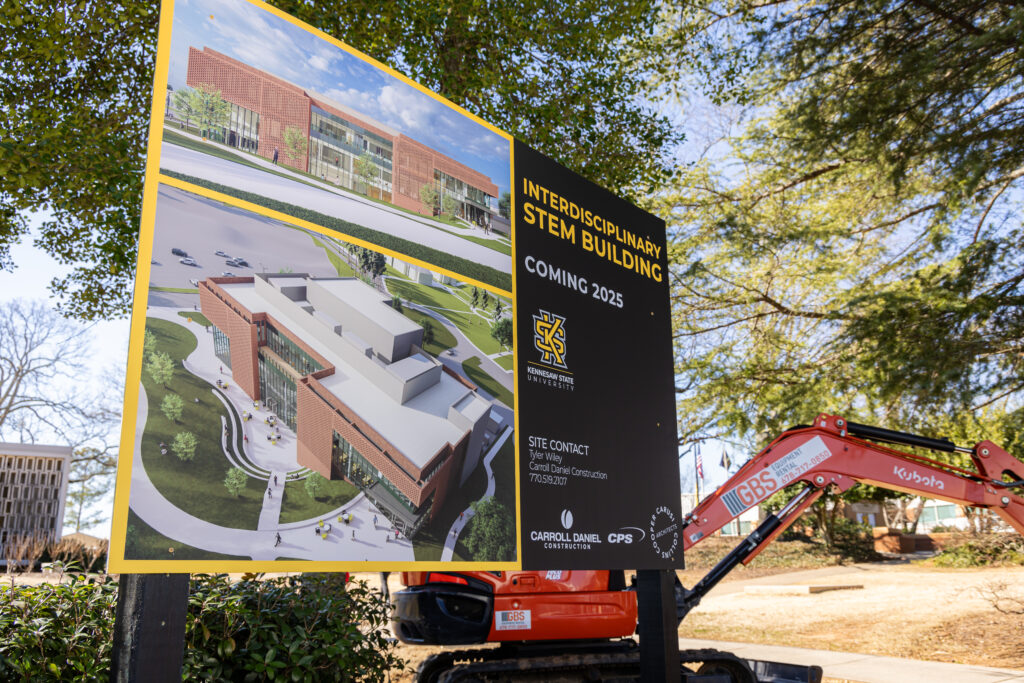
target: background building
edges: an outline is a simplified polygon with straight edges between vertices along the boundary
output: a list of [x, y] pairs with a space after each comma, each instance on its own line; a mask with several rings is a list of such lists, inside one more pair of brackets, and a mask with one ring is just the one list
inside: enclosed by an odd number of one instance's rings
[[497, 437], [498, 426], [491, 417], [491, 403], [477, 394], [475, 387], [421, 349], [423, 328], [391, 307], [391, 298], [354, 278], [313, 278], [306, 274], [259, 274], [255, 277], [211, 278], [199, 282], [201, 310], [213, 325], [215, 351], [239, 387], [255, 400], [260, 400], [297, 434], [297, 462], [332, 479], [344, 478], [355, 484], [395, 525], [411, 536], [440, 509], [450, 488], [459, 486], [478, 465], [482, 455]]
[[[490, 225], [495, 212], [498, 187], [487, 176], [408, 137], [398, 131], [324, 95], [307, 90], [206, 47], [200, 50], [190, 46], [186, 82], [193, 89], [204, 83], [216, 87], [231, 106], [230, 122], [223, 130], [221, 142], [272, 159], [278, 151], [278, 162], [309, 173], [346, 188], [414, 211], [428, 213], [440, 204], [442, 195], [452, 197], [457, 205], [456, 215], [476, 224]], [[292, 155], [284, 135], [289, 128], [299, 131], [306, 141], [305, 150]], [[423, 186], [433, 187], [437, 192], [435, 207], [426, 207], [420, 198]]]
[[61, 536], [72, 451], [72, 447], [44, 445], [0, 443], [0, 548], [5, 549], [8, 541], [14, 538], [27, 536], [54, 541], [60, 540]]

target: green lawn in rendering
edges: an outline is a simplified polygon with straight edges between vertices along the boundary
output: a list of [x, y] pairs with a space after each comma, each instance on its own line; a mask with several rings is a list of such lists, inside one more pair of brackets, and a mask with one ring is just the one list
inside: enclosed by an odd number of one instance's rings
[[431, 316], [425, 313], [403, 306], [402, 313], [407, 317], [422, 326], [424, 321], [429, 321], [433, 327], [434, 333], [434, 340], [424, 345], [424, 350], [435, 357], [441, 355], [444, 351], [457, 345], [457, 341], [454, 336], [442, 323]]
[[138, 516], [135, 512], [129, 509], [127, 524], [125, 559], [156, 560], [170, 559], [181, 560], [227, 560], [252, 559], [248, 557], [241, 557], [222, 554], [196, 548], [160, 534]]
[[514, 395], [496, 380], [480, 368], [480, 359], [477, 357], [473, 357], [462, 363], [463, 370], [470, 380], [484, 390], [510, 408], [514, 408]]
[[315, 518], [320, 519], [326, 514], [340, 507], [352, 499], [359, 493], [359, 489], [349, 482], [342, 480], [329, 480], [325, 482], [323, 493], [315, 499], [309, 497], [304, 488], [305, 480], [288, 480], [285, 486], [279, 520], [281, 524], [297, 522]]
[[196, 323], [204, 327], [209, 327], [212, 323], [201, 313], [197, 311], [179, 311], [178, 315], [187, 320], [190, 318]]
[[150, 289], [156, 291], [172, 293], [197, 294], [199, 290], [196, 288], [171, 287], [151, 285]]
[[499, 344], [491, 335], [492, 323], [474, 313], [454, 311], [437, 311], [454, 325], [482, 352], [489, 355], [502, 350]]
[[312, 237], [313, 241], [316, 246], [323, 248], [330, 262], [337, 272], [339, 277], [357, 277], [356, 272], [336, 253], [317, 237]]
[[424, 306], [442, 309], [452, 309], [460, 311], [469, 311], [468, 304], [444, 289], [407, 280], [396, 280], [388, 279], [387, 285], [390, 292], [402, 298]]
[[[217, 525], [231, 528], [256, 529], [263, 501], [265, 481], [249, 478], [246, 487], [238, 497], [230, 496], [223, 482], [231, 465], [221, 449], [221, 416], [236, 420], [214, 394], [212, 385], [186, 371], [180, 361], [189, 355], [197, 344], [194, 334], [183, 326], [148, 317], [146, 327], [156, 338], [155, 350], [167, 353], [175, 362], [174, 374], [166, 387], [155, 383], [143, 363], [142, 381], [148, 404], [148, 414], [142, 438], [142, 459], [150, 480], [168, 501], [186, 513]], [[169, 447], [177, 432], [190, 431], [197, 436], [199, 444], [194, 458], [188, 462], [180, 460]], [[173, 423], [161, 412], [161, 403], [165, 395], [172, 392], [184, 399], [184, 411], [178, 423]], [[160, 454], [160, 442], [168, 443], [168, 453]]]
[[514, 363], [514, 355], [510, 353], [493, 359], [496, 364], [503, 368], [507, 370], [512, 370]]

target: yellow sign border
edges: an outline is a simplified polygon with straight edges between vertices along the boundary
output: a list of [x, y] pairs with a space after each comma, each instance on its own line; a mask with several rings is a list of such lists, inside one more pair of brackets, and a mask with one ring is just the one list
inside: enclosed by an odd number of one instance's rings
[[[435, 561], [392, 562], [384, 561], [258, 560], [142, 560], [125, 558], [132, 463], [134, 457], [143, 346], [158, 192], [161, 184], [174, 187], [289, 224], [323, 234], [341, 237], [353, 243], [454, 278], [503, 296], [511, 296], [513, 304], [513, 340], [516, 336], [518, 317], [515, 306], [515, 223], [514, 140], [511, 135], [389, 67], [339, 40], [260, 0], [243, 0], [290, 23], [400, 80], [509, 141], [510, 190], [512, 194], [511, 229], [512, 293], [304, 220], [161, 174], [159, 169], [165, 114], [175, 0], [161, 0], [152, 110], [150, 123], [136, 276], [134, 288], [119, 459], [116, 477], [108, 572], [115, 573], [253, 572], [278, 571], [357, 571], [520, 570], [522, 566], [521, 492], [519, 470], [519, 412], [513, 405], [514, 427], [514, 468], [517, 560], [511, 562]], [[518, 400], [518, 363], [513, 352], [513, 402]]]

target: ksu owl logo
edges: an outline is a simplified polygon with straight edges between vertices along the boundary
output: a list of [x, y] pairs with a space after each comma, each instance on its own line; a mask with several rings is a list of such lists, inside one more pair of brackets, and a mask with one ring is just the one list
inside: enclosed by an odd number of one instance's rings
[[564, 370], [568, 368], [565, 363], [566, 347], [565, 318], [540, 309], [539, 314], [533, 315], [534, 327], [534, 348], [541, 353], [541, 362]]

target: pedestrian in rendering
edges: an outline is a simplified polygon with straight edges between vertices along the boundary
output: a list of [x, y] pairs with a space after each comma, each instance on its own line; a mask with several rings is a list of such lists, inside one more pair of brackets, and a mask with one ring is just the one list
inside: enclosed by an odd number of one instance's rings
[[278, 479], [276, 473], [273, 478], [274, 484], [275, 486], [278, 485]]
[[277, 147], [275, 147], [273, 153], [273, 155], [272, 160], [274, 164], [278, 164], [279, 151]]
[[[248, 437], [247, 435], [243, 435], [244, 443], [247, 444], [248, 444]], [[276, 485], [276, 480], [275, 483]]]
[[219, 371], [222, 375], [223, 374], [223, 370], [222, 366], [219, 366]]
[[378, 519], [377, 515], [375, 514], [373, 517], [373, 524], [375, 528], [377, 527]]
[[281, 544], [282, 539], [280, 533], [276, 533], [275, 547], [276, 547]]
[[356, 532], [354, 528], [353, 528], [351, 532], [351, 536], [352, 540], [355, 540], [356, 536]]
[[270, 487], [268, 487], [267, 490], [267, 496], [271, 498], [272, 498], [272, 491]]

